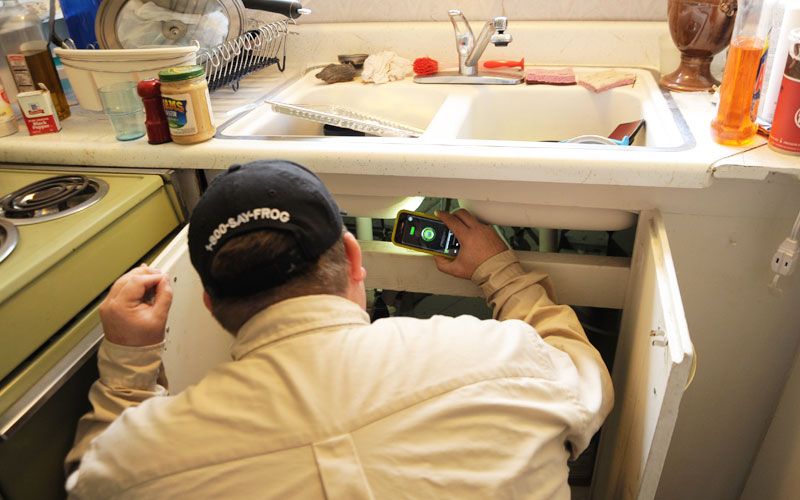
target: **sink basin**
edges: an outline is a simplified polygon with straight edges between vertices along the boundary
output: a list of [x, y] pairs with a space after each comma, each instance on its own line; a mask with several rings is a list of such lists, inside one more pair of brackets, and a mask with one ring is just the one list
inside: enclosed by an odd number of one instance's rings
[[595, 135], [606, 137], [620, 124], [645, 118], [645, 128], [635, 135], [634, 142], [637, 146], [668, 145], [674, 137], [652, 134], [648, 139], [646, 131], [655, 129], [657, 124], [652, 118], [648, 121], [642, 101], [633, 89], [622, 89], [612, 93], [594, 94], [579, 86], [530, 88], [518, 86], [520, 88], [507, 88], [482, 95], [472, 100], [466, 113], [469, 119], [463, 121], [456, 131], [455, 137], [461, 139], [520, 141], [540, 142], [545, 141], [557, 142], [585, 135]]
[[[447, 89], [432, 89], [406, 81], [401, 81], [383, 85], [365, 84], [359, 81], [328, 84], [314, 77], [316, 71], [312, 70], [282, 91], [269, 96], [271, 100], [289, 104], [315, 106], [336, 105], [354, 112], [375, 116], [387, 121], [399, 123], [424, 130], [448, 96]], [[269, 104], [261, 103], [256, 108], [234, 119], [221, 129], [220, 137], [251, 137], [262, 138], [276, 136], [323, 136], [323, 124], [275, 112]]]
[[[356, 140], [424, 141], [442, 144], [462, 140], [504, 142], [516, 147], [607, 147], [681, 149], [687, 146], [691, 137], [669, 94], [658, 87], [655, 74], [648, 69], [622, 68], [623, 72], [636, 74], [636, 83], [597, 93], [580, 86], [525, 85], [425, 85], [414, 83], [411, 78], [381, 85], [365, 84], [359, 80], [329, 85], [315, 78], [313, 69], [268, 96], [270, 100], [288, 104], [313, 106], [334, 105], [391, 122], [425, 130], [420, 138], [360, 138]], [[218, 137], [256, 139], [290, 137], [320, 137], [324, 135], [323, 124], [275, 112], [269, 104], [259, 102], [254, 108], [234, 118], [219, 128]], [[619, 124], [643, 119], [646, 123], [636, 136], [633, 146], [565, 144], [559, 142], [585, 135], [608, 136]], [[601, 70], [607, 68], [575, 68], [576, 76]]]
[[[463, 121], [455, 132], [455, 138], [499, 141], [558, 142], [585, 135], [608, 136], [618, 125], [644, 118], [646, 126], [635, 136], [634, 145], [641, 147], [658, 148], [680, 147], [685, 141], [670, 105], [672, 97], [660, 90], [652, 73], [642, 69], [623, 69], [627, 73], [636, 73], [636, 84], [623, 86], [599, 93], [593, 92], [581, 86], [521, 85], [492, 89], [480, 88], [470, 101]], [[576, 77], [594, 71], [587, 69], [576, 69]]]

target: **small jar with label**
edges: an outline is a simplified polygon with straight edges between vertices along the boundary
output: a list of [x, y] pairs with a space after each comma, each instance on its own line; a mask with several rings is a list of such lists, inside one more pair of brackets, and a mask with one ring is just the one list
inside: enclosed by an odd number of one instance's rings
[[199, 65], [173, 67], [157, 73], [161, 88], [162, 102], [169, 126], [170, 134], [173, 141], [179, 144], [193, 144], [208, 140], [215, 134], [216, 128], [213, 119], [209, 93], [204, 68]]

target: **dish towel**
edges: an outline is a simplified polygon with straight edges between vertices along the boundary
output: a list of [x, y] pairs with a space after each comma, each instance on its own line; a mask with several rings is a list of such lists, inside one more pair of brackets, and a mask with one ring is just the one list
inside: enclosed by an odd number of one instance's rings
[[391, 81], [404, 79], [406, 75], [411, 74], [413, 66], [411, 61], [402, 57], [391, 51], [383, 51], [369, 56], [365, 61], [362, 72], [362, 81], [381, 84]]

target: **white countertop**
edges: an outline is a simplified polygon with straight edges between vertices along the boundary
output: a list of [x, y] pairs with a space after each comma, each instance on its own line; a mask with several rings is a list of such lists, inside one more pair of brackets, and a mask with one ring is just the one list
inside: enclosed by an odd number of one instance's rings
[[[75, 105], [61, 132], [30, 137], [25, 131], [0, 139], [0, 162], [58, 164], [124, 167], [163, 167], [183, 169], [224, 169], [232, 163], [272, 157], [288, 158], [307, 165], [320, 174], [352, 176], [387, 176], [403, 178], [437, 178], [487, 181], [503, 181], [676, 188], [702, 188], [708, 186], [713, 177], [764, 179], [771, 171], [800, 176], [800, 159], [771, 151], [759, 135], [750, 147], [725, 147], [714, 143], [707, 131], [716, 106], [709, 93], [671, 94], [696, 141], [694, 146], [680, 151], [648, 151], [645, 147], [614, 151], [590, 147], [570, 149], [546, 147], [536, 143], [499, 147], [482, 142], [460, 141], [456, 144], [410, 143], [406, 140], [355, 141], [315, 140], [238, 140], [216, 138], [201, 144], [186, 146], [174, 144], [149, 145], [145, 138], [127, 142], [116, 141], [106, 117], [100, 112], [91, 112]], [[259, 102], [267, 93], [314, 61], [301, 59], [304, 52], [326, 61], [326, 51], [347, 51], [350, 45], [364, 47], [364, 33], [379, 33], [383, 25], [358, 24], [357, 33], [343, 25], [298, 26], [289, 46], [290, 63], [285, 74], [271, 67], [244, 79], [238, 92], [223, 88], [211, 95], [216, 123], [221, 125], [249, 103]], [[624, 47], [638, 47], [641, 56], [612, 57], [614, 64], [637, 64], [655, 69], [664, 64], [666, 23], [515, 23], [516, 44], [539, 47], [537, 37], [572, 30], [571, 44], [600, 37], [604, 44], [622, 43]], [[442, 28], [443, 23], [396, 23], [405, 27], [405, 39], [414, 44], [433, 33], [442, 37], [443, 51], [451, 51], [452, 34]], [[576, 65], [586, 57], [600, 57], [580, 51], [581, 56], [560, 54], [561, 59]], [[391, 39], [397, 32], [384, 30], [389, 44], [401, 43]], [[662, 57], [654, 56], [643, 39], [659, 50]], [[622, 48], [607, 47], [603, 52], [617, 54]], [[344, 41], [330, 49], [329, 38]], [[373, 39], [367, 49], [378, 50]], [[612, 34], [604, 38], [599, 27]], [[409, 26], [420, 32], [408, 35]], [[361, 46], [350, 38], [362, 40]], [[423, 53], [419, 48], [408, 52]]]

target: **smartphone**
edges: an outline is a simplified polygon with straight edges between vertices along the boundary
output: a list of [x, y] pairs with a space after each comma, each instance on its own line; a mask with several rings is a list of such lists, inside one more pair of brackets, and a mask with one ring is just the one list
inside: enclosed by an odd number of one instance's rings
[[418, 212], [401, 210], [396, 217], [392, 235], [392, 243], [398, 246], [418, 251], [450, 258], [455, 258], [460, 248], [460, 244], [452, 233], [442, 221], [434, 216]]

